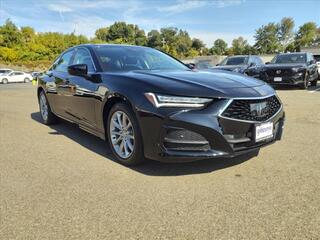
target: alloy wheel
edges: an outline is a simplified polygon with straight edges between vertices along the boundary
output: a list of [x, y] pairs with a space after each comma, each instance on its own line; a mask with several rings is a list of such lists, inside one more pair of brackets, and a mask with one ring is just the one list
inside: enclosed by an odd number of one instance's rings
[[44, 121], [45, 119], [45, 122], [48, 118], [48, 107], [46, 98], [44, 93], [42, 92], [40, 95], [40, 97], [39, 102], [41, 115]]
[[122, 111], [117, 111], [112, 114], [112, 116], [110, 120], [110, 128], [109, 128], [111, 140], [111, 144], [118, 156], [125, 159], [129, 158], [132, 154], [134, 150], [134, 131], [133, 126], [127, 114]]

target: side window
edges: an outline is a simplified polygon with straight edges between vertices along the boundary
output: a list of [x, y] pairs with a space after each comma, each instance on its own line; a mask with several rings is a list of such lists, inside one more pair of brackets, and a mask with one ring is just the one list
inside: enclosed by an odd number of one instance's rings
[[80, 48], [76, 50], [76, 53], [73, 62], [73, 64], [86, 64], [88, 68], [88, 72], [95, 72], [95, 71], [92, 60], [91, 56], [88, 50], [83, 48]]
[[263, 62], [260, 57], [256, 56], [256, 59], [257, 65], [263, 65]]
[[73, 51], [69, 51], [62, 55], [60, 59], [59, 59], [57, 63], [53, 68], [55, 71], [63, 72], [67, 72], [67, 68], [69, 64], [72, 57], [74, 51], [72, 50]]

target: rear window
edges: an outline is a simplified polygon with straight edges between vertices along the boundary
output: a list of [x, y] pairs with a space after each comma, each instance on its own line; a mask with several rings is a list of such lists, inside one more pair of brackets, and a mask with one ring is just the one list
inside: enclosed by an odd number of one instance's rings
[[225, 59], [221, 62], [220, 66], [221, 65], [244, 65], [248, 63], [248, 57], [229, 57]]
[[280, 55], [278, 55], [270, 62], [274, 63], [281, 64], [300, 63], [306, 63], [306, 54], [284, 54]]

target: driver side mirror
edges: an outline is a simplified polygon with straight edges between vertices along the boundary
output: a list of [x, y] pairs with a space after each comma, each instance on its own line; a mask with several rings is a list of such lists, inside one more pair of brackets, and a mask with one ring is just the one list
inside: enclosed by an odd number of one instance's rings
[[189, 64], [185, 64], [188, 68], [192, 70], [196, 68], [195, 64], [193, 63], [187, 63]]
[[256, 65], [254, 62], [251, 62], [249, 65], [249, 67], [252, 67]]
[[316, 64], [316, 61], [314, 60], [310, 60], [309, 63], [310, 65], [315, 64]]
[[267, 65], [271, 63], [269, 62], [264, 63]]
[[77, 76], [81, 76], [83, 77], [87, 76], [88, 72], [88, 68], [86, 64], [76, 64], [68, 66], [68, 73], [71, 75]]

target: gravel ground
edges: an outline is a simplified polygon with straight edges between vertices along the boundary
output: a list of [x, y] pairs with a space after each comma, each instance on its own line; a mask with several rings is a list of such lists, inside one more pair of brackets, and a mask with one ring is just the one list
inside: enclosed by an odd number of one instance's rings
[[110, 151], [103, 141], [84, 132], [71, 124], [63, 123], [50, 127], [41, 124], [37, 105], [35, 87], [30, 84], [10, 84], [0, 87], [0, 239], [175, 239], [320, 239], [320, 91], [292, 90], [279, 90], [278, 93], [284, 104], [287, 118], [283, 140], [262, 149], [258, 157], [249, 158], [245, 157], [228, 160], [209, 160], [183, 164], [165, 164], [151, 161], [141, 167], [127, 168], [110, 159]]

